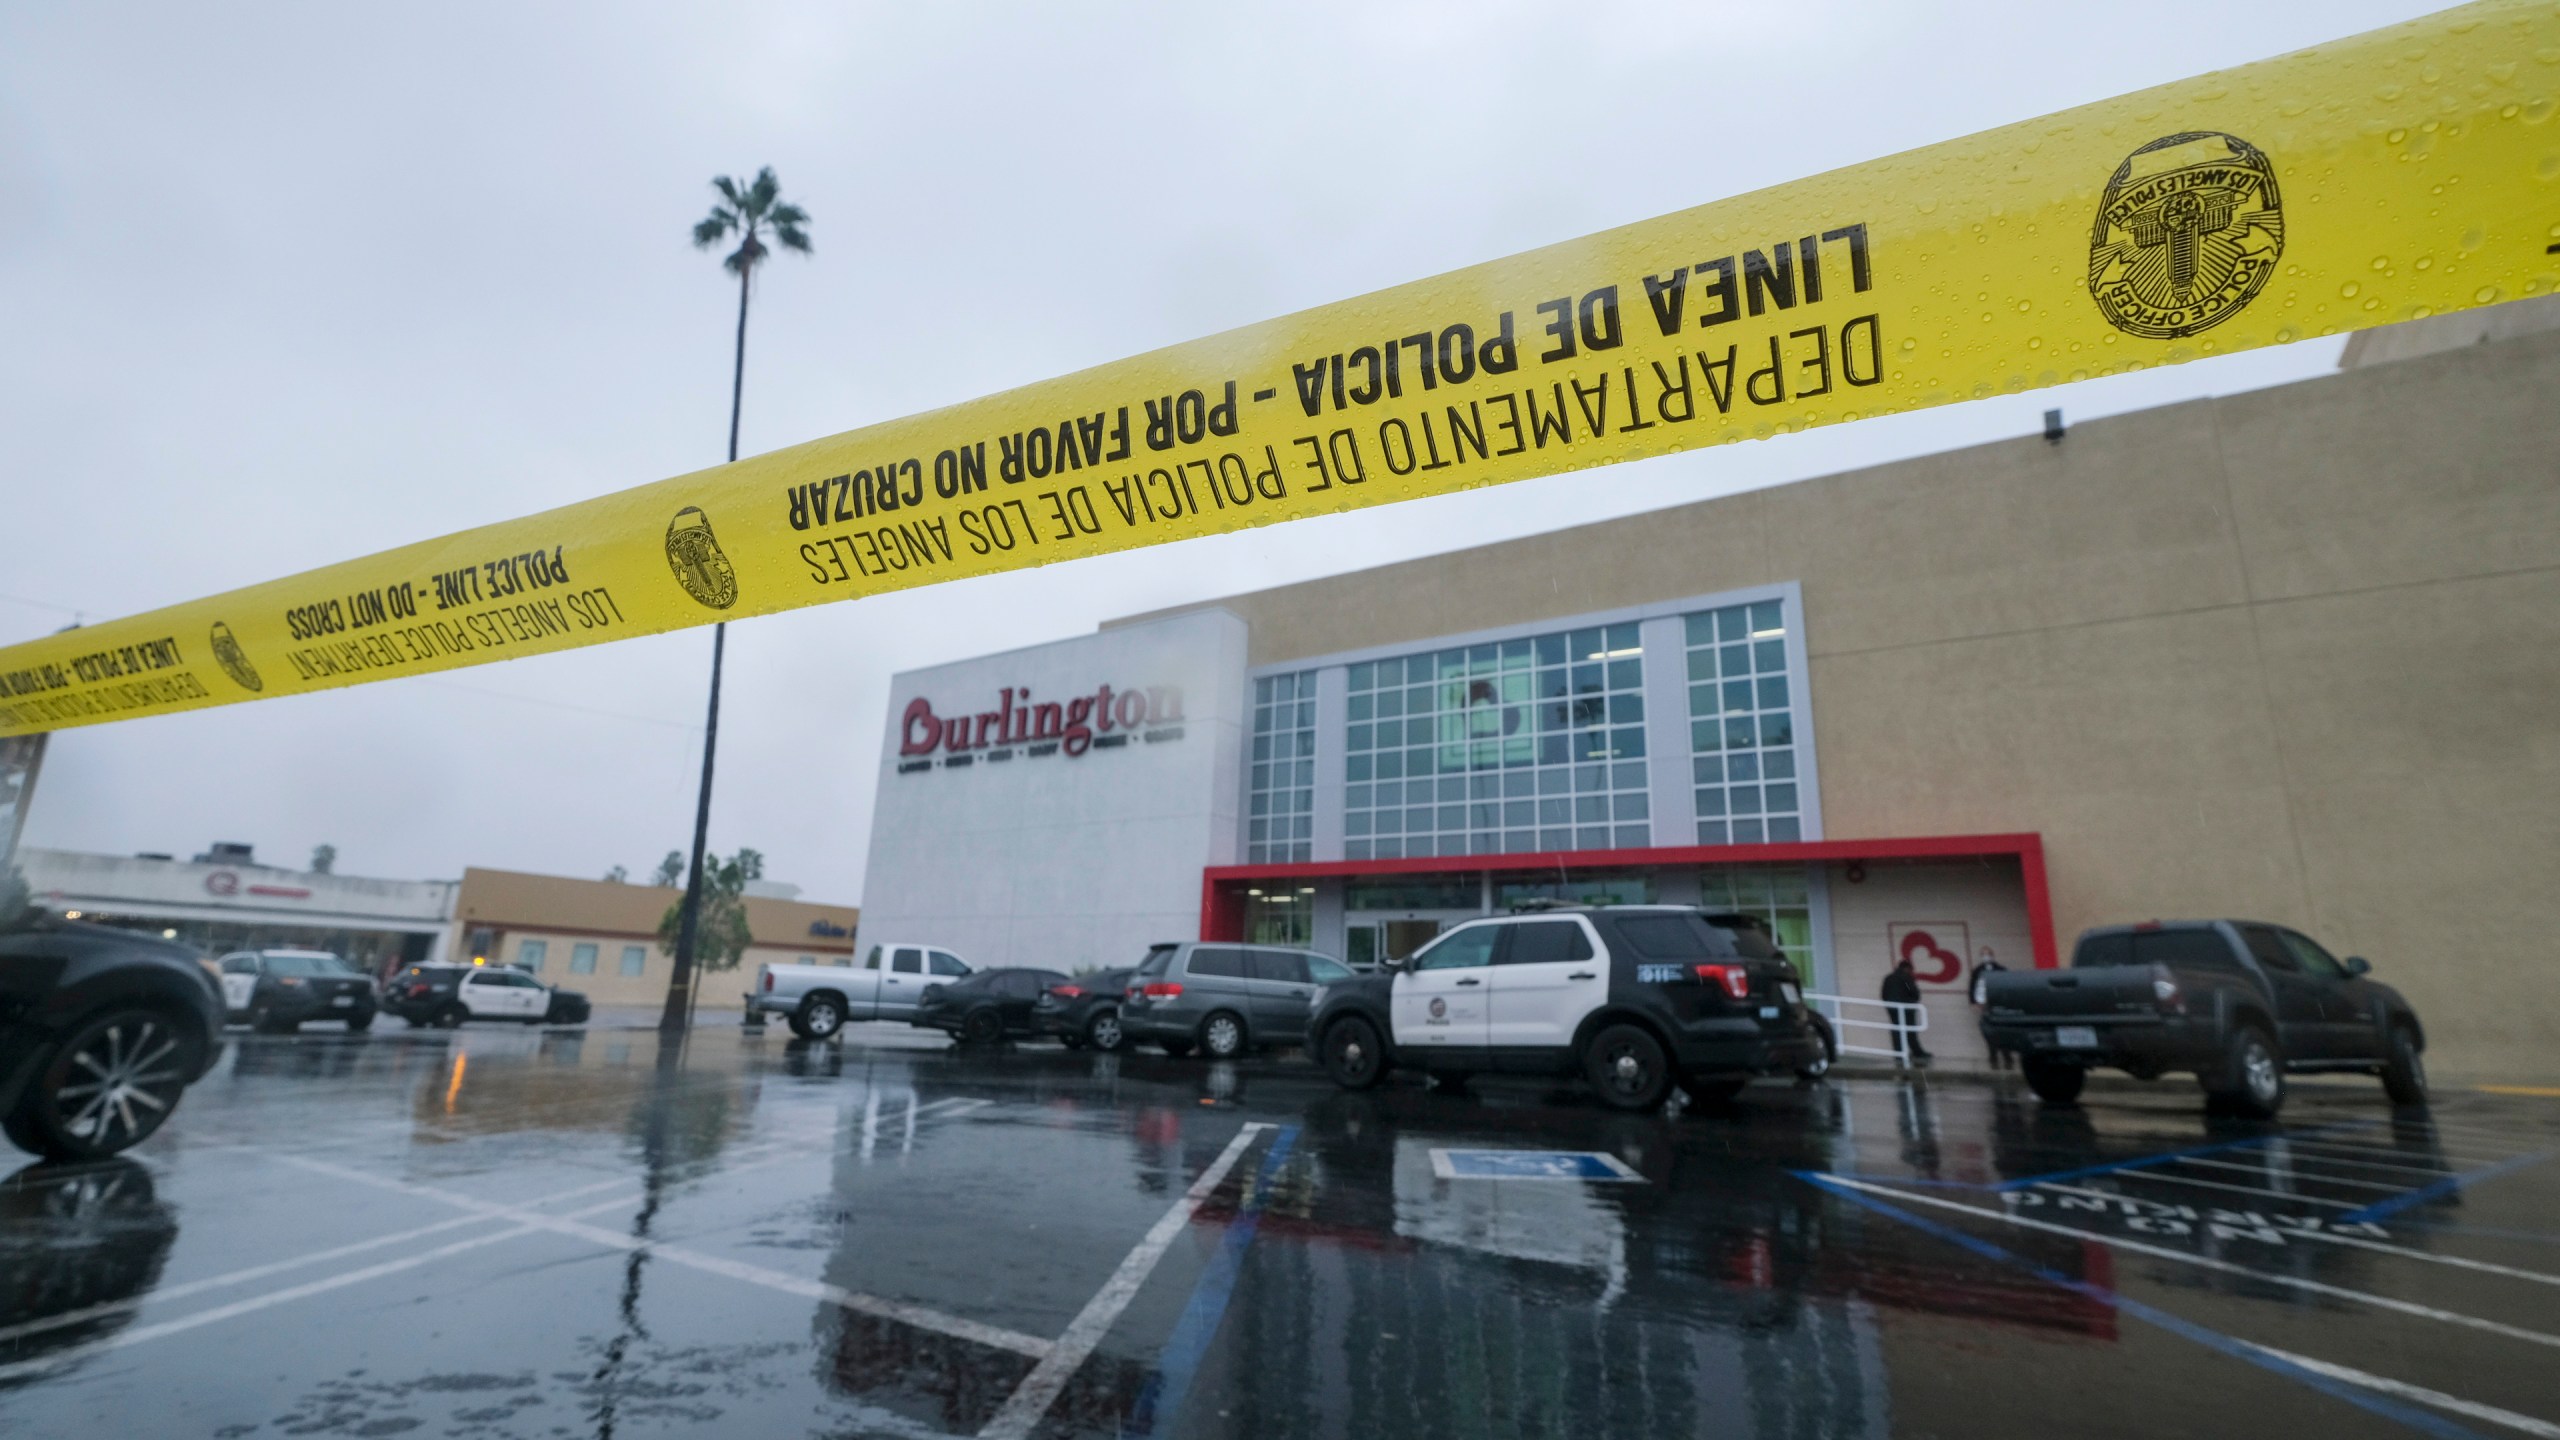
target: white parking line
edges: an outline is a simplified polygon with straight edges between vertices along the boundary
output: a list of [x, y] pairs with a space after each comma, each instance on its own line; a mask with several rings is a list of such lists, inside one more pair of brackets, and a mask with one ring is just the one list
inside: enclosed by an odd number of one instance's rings
[[1929, 1195], [1834, 1175], [1825, 1177], [1824, 1183], [1849, 1188], [1893, 1202], [1947, 1210], [2119, 1249], [2425, 1318], [2539, 1345], [2560, 1348], [2560, 1336], [2317, 1281], [2271, 1269], [2259, 1269], [2206, 1256], [1964, 1204]]
[[2560, 1440], [2560, 1425], [2456, 1396], [2247, 1341], [2239, 1341], [2250, 1348], [2324, 1376], [2432, 1406], [2468, 1417], [2504, 1426], [2547, 1440]]
[[2287, 1238], [2309, 1238], [2469, 1270], [2548, 1285], [2560, 1286], [2560, 1275], [2475, 1260], [2465, 1257], [2426, 1251], [2322, 1231], [2288, 1231]]
[[2412, 1188], [2405, 1183], [2391, 1183], [2350, 1179], [2305, 1173], [2289, 1165], [2273, 1170], [2267, 1166], [2254, 1166], [2195, 1157], [2184, 1157], [2175, 1163], [2277, 1178], [2293, 1179], [2310, 1183], [2397, 1193]]
[[[33, 1359], [0, 1366], [0, 1381], [35, 1373], [94, 1355], [121, 1349], [403, 1271], [457, 1254], [535, 1233], [540, 1227], [523, 1225], [456, 1242], [424, 1252], [183, 1316], [172, 1320], [126, 1330], [94, 1342]], [[627, 1198], [619, 1197], [576, 1213], [591, 1213], [629, 1203]]]
[[2430, 1160], [2445, 1168], [2465, 1168], [2503, 1163], [2521, 1152], [2486, 1157], [2436, 1150], [2420, 1153], [2405, 1149], [2326, 1140], [2288, 1143], [2295, 1148], [2346, 1151], [2353, 1154], [2391, 1157], [2399, 1168], [2424, 1169], [2428, 1167], [2406, 1164], [2413, 1160]]
[[2308, 1164], [2372, 1171], [2390, 1171], [2437, 1180], [2458, 1172], [2449, 1165], [2430, 1166], [2355, 1159], [2331, 1155], [2306, 1153], [2299, 1147], [2288, 1147], [2285, 1153], [2286, 1160], [2297, 1167]]
[[[2560, 1286], [2560, 1275], [2492, 1263], [2354, 1236], [2311, 1227], [2327, 1223], [2319, 1217], [2282, 1217], [2280, 1234], [2287, 1241], [2302, 1239], [2318, 1240], [2410, 1259], [2545, 1284]], [[2035, 1188], [2110, 1202], [2125, 1207], [2139, 1206], [2173, 1212], [2177, 1207], [2116, 1191], [2105, 1191], [2076, 1186], [2048, 1183]]]
[[[244, 1283], [480, 1223], [482, 1217], [465, 1215], [294, 1257], [156, 1289], [135, 1296], [63, 1312], [0, 1329], [0, 1343], [140, 1308], [145, 1302], [159, 1303]], [[542, 1197], [528, 1203], [539, 1205], [553, 1204], [605, 1189], [630, 1186], [633, 1182], [626, 1175]]]
[[339, 1179], [456, 1205], [492, 1219], [502, 1219], [580, 1239], [611, 1249], [645, 1252], [669, 1263], [724, 1276], [803, 1298], [819, 1300], [864, 1313], [1039, 1359], [1051, 1350], [1047, 1340], [922, 1307], [851, 1291], [840, 1287], [569, 1219], [551, 1217], [517, 1207], [482, 1202], [454, 1192], [373, 1175], [329, 1162], [281, 1154], [278, 1160]]
[[[60, 1313], [0, 1330], [0, 1343], [140, 1308], [144, 1305], [227, 1287], [485, 1221], [486, 1215], [475, 1213], [398, 1231], [327, 1250], [156, 1289], [132, 1297]], [[97, 1343], [0, 1369], [0, 1378], [167, 1334], [174, 1334], [409, 1267], [406, 1262], [387, 1268], [378, 1266], [269, 1294], [210, 1311], [197, 1312]], [[620, 1186], [627, 1192], [571, 1212], [565, 1218], [576, 1219], [625, 1206], [641, 1197], [637, 1182], [627, 1175], [542, 1196], [526, 1204], [547, 1205]], [[744, 1149], [722, 1172], [726, 1176], [801, 1157], [806, 1150], [780, 1143]], [[543, 1226], [522, 1225], [466, 1243], [431, 1252], [439, 1256], [540, 1232]]]
[[1274, 1126], [1249, 1121], [1130, 1253], [993, 1418], [979, 1431], [979, 1440], [1023, 1440], [1042, 1419], [1070, 1379], [1099, 1344], [1201, 1204], [1214, 1191], [1260, 1134]]
[[2328, 1200], [2291, 1193], [2205, 1180], [2168, 1172], [2158, 1168], [2128, 1168], [2108, 1173], [2117, 1178], [2145, 1179], [2217, 1191], [2264, 1197], [2340, 1210], [2354, 1210], [2364, 1203]]

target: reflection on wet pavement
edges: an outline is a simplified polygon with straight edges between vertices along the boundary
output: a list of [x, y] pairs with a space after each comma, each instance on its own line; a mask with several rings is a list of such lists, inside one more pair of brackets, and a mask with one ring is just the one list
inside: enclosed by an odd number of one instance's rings
[[679, 1434], [1210, 1436], [2225, 1434], [2316, 1424], [2329, 1433], [2560, 1434], [2560, 1227], [2550, 1222], [2560, 1108], [2532, 1097], [2451, 1096], [2430, 1115], [2390, 1111], [2367, 1085], [2303, 1085], [2281, 1125], [2206, 1116], [2179, 1086], [2105, 1088], [2065, 1111], [1986, 1083], [1757, 1085], [1731, 1107], [1634, 1118], [1535, 1083], [1340, 1093], [1294, 1056], [1222, 1064], [1044, 1049], [959, 1050], [887, 1030], [824, 1046], [704, 1030], [676, 1053], [638, 1032], [466, 1032], [241, 1038], [159, 1138], [115, 1163], [23, 1169], [0, 1183], [0, 1433], [25, 1434], [616, 1436]]

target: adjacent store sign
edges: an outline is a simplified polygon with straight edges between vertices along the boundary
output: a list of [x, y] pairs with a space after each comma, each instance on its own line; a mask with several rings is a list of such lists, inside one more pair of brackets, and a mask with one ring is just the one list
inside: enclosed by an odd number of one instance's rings
[[0, 650], [0, 736], [419, 674], [2080, 380], [2560, 290], [2560, 11], [2547, 0], [2486, 0], [2407, 24], [1753, 193], [998, 394], [544, 513]]

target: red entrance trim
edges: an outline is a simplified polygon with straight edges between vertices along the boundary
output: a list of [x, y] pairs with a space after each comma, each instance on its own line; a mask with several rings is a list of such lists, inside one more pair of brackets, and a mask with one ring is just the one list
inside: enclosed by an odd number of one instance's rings
[[2060, 962], [2053, 932], [2049, 887], [2040, 834], [2009, 834], [1661, 847], [1207, 867], [1204, 871], [1200, 934], [1204, 940], [1234, 941], [1243, 938], [1246, 884], [1334, 878], [1497, 871], [1578, 871], [1625, 867], [1751, 863], [1870, 862], [1953, 859], [2013, 859], [2020, 867], [2036, 969], [2054, 969]]

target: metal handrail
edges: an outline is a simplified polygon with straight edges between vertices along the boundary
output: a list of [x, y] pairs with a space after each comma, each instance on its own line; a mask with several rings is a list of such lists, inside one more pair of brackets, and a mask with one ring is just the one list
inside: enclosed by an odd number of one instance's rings
[[[1891, 1002], [1806, 991], [1804, 1000], [1822, 1011], [1833, 1026], [1835, 1047], [1838, 1053], [1877, 1056], [1894, 1060], [1898, 1065], [1909, 1066], [1909, 1058], [1891, 1040], [1895, 1031], [1916, 1035], [1928, 1029], [1928, 1013], [1924, 1004], [1913, 1002]], [[1885, 1031], [1886, 1041], [1883, 1047], [1853, 1044], [1841, 1032], [1851, 1029]], [[1884, 1013], [1882, 1018], [1850, 1018], [1842, 1010], [1850, 1005]]]

